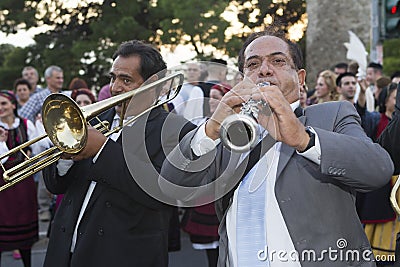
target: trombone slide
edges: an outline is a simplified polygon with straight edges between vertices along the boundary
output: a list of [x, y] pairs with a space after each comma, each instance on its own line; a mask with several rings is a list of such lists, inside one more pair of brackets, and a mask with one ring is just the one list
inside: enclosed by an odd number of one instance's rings
[[[28, 177], [59, 160], [62, 153], [78, 153], [85, 147], [87, 139], [87, 125], [89, 120], [97, 118], [100, 123], [93, 127], [99, 130], [106, 136], [118, 131], [125, 126], [131, 123], [139, 117], [149, 111], [171, 100], [177, 96], [184, 81], [184, 77], [181, 71], [167, 76], [163, 77], [156, 81], [133, 90], [107, 99], [81, 108], [68, 96], [61, 94], [51, 94], [45, 99], [42, 109], [42, 119], [46, 134], [33, 139], [19, 146], [14, 148], [0, 156], [0, 160], [7, 158], [14, 153], [20, 152], [25, 156], [26, 160], [19, 164], [7, 170], [0, 161], [0, 164], [4, 172], [3, 179], [7, 183], [0, 187], [0, 191], [5, 189]], [[116, 106], [129, 100], [137, 94], [149, 92], [155, 87], [167, 84], [170, 81], [167, 97], [161, 101], [159, 94], [155, 103], [137, 115], [115, 128], [110, 130], [105, 122], [101, 121], [96, 117], [104, 111]], [[49, 137], [54, 146], [32, 157], [26, 154], [23, 149], [47, 137]], [[122, 114], [121, 120], [124, 119], [125, 114]], [[178, 79], [176, 84], [174, 79]]]

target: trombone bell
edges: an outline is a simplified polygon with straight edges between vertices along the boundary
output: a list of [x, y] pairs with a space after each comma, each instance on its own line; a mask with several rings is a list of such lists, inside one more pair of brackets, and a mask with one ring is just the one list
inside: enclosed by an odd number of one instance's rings
[[[81, 108], [69, 97], [63, 94], [51, 94], [44, 100], [42, 111], [42, 119], [45, 130], [49, 138], [56, 147], [63, 152], [71, 154], [79, 153], [85, 146], [87, 141], [87, 122], [103, 112], [124, 102], [141, 93], [147, 92], [157, 86], [170, 82], [169, 90], [172, 91], [173, 86], [177, 86], [175, 92], [167, 98], [162, 101], [158, 101], [138, 115], [133, 120], [146, 112], [171, 100], [178, 94], [183, 82], [183, 74], [178, 72], [162, 78], [139, 88], [101, 101]], [[118, 130], [129, 123], [119, 126]], [[105, 134], [107, 137], [111, 131]], [[173, 82], [176, 78], [178, 82]]]
[[68, 96], [61, 94], [51, 94], [46, 99], [43, 105], [42, 115], [44, 128], [49, 138], [55, 146], [63, 152], [72, 154], [77, 153], [85, 147], [87, 138], [87, 124], [83, 113], [78, 105]]
[[[151, 107], [145, 106], [139, 113], [116, 128], [109, 130], [105, 122], [99, 121], [100, 123], [94, 127], [99, 130], [106, 136], [108, 136], [125, 126], [131, 123], [139, 117], [149, 111], [170, 101], [178, 95], [184, 80], [184, 75], [179, 71], [136, 89], [107, 99], [81, 108], [69, 97], [63, 94], [51, 94], [45, 100], [42, 106], [42, 121], [47, 134], [36, 138], [10, 150], [6, 153], [0, 155], [0, 159], [2, 159], [14, 153], [20, 152], [25, 156], [26, 160], [19, 164], [6, 170], [4, 166], [0, 161], [0, 165], [4, 172], [3, 178], [6, 183], [0, 187], [0, 192], [13, 185], [19, 182], [58, 160], [63, 152], [71, 154], [79, 153], [86, 146], [88, 135], [88, 121], [105, 111], [129, 100], [137, 94], [155, 91], [155, 87], [160, 88], [159, 93], [165, 95], [158, 95]], [[36, 142], [48, 136], [54, 146], [32, 157], [25, 154], [23, 149]], [[169, 85], [166, 89], [163, 85]], [[125, 117], [121, 115], [121, 120]]]

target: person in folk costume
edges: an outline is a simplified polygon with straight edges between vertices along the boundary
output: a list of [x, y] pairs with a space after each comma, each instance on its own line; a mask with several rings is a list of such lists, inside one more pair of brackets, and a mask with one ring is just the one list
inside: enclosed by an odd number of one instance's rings
[[[38, 209], [36, 188], [33, 176], [31, 176], [0, 192], [0, 223], [0, 252], [19, 249], [25, 267], [31, 267], [31, 250], [32, 246], [38, 239]], [[26, 119], [19, 117], [17, 111], [17, 100], [14, 94], [10, 91], [0, 91], [0, 155], [13, 148], [18, 146], [36, 137], [36, 129], [33, 123]], [[7, 170], [25, 160], [21, 152], [18, 152], [2, 159], [2, 163]], [[25, 149], [25, 153], [30, 154], [36, 152], [36, 145], [34, 144], [30, 147]], [[0, 178], [0, 187], [6, 183]], [[0, 174], [3, 175], [3, 170], [0, 170]]]

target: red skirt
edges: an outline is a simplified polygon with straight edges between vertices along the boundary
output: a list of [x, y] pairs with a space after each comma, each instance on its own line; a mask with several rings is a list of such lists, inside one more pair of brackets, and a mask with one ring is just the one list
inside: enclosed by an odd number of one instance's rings
[[185, 212], [181, 222], [182, 229], [190, 235], [191, 242], [194, 243], [204, 244], [213, 242], [219, 240], [218, 230], [219, 222], [215, 210], [214, 203], [210, 203], [205, 205], [185, 209]]
[[[34, 243], [38, 240], [38, 215], [37, 192], [35, 183], [33, 177], [31, 176], [0, 192], [0, 251], [7, 251], [17, 249], [30, 249]], [[0, 181], [0, 185], [4, 184], [1, 173]]]

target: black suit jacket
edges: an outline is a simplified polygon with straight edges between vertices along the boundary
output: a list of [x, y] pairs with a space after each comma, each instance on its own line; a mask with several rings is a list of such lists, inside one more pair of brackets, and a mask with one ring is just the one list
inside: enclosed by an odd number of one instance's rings
[[[163, 123], [169, 114], [174, 127], [169, 127], [163, 145], [168, 146], [169, 138], [174, 139], [181, 128], [182, 135], [195, 127], [181, 117], [166, 112], [160, 108], [153, 109], [148, 118], [142, 117], [135, 121], [132, 127], [125, 127], [126, 134], [121, 135], [117, 141], [108, 140], [95, 163], [91, 159], [75, 162], [66, 175], [62, 177], [58, 175], [55, 164], [44, 171], [44, 177], [47, 188], [54, 194], [64, 194], [63, 200], [55, 215], [44, 265], [45, 267], [64, 266], [82, 267], [93, 266], [99, 267], [104, 266], [168, 266], [168, 225], [172, 207], [155, 199], [143, 191], [133, 178], [125, 160], [126, 158], [140, 162], [137, 166], [141, 170], [153, 168], [159, 172], [165, 157], [165, 153], [161, 146], [161, 131], [163, 127]], [[97, 184], [78, 227], [78, 235], [74, 252], [70, 255], [70, 249], [75, 226], [87, 191], [91, 182], [96, 180]], [[153, 180], [157, 183], [157, 175], [150, 172], [146, 179]], [[104, 116], [109, 119], [114, 117], [114, 112], [108, 111]], [[131, 140], [132, 149], [126, 147], [125, 140], [120, 139]], [[132, 154], [127, 157], [127, 152]], [[175, 145], [170, 143], [171, 148]]]
[[[391, 157], [393, 161], [395, 169], [394, 170], [394, 175], [400, 175], [400, 108], [396, 108], [395, 112], [393, 115], [391, 120], [385, 129], [379, 137], [377, 142], [386, 150], [387, 150]], [[400, 103], [400, 82], [398, 88], [397, 97]]]

